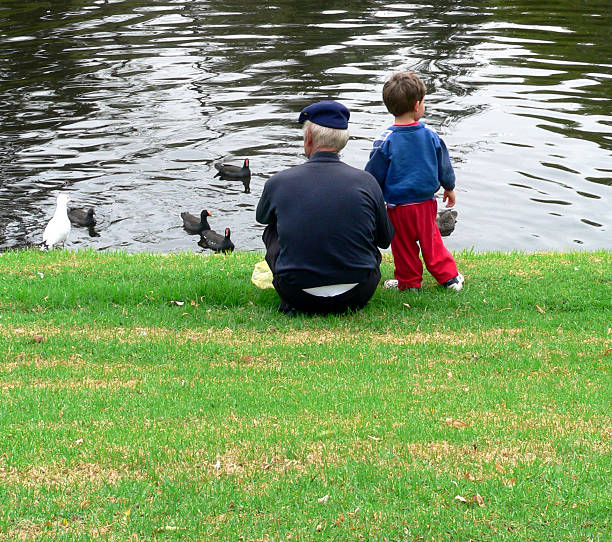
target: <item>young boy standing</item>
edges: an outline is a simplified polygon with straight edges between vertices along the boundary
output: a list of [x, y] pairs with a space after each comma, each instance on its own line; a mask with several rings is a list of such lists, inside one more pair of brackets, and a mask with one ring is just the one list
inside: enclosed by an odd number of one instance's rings
[[395, 278], [384, 282], [385, 288], [418, 289], [421, 285], [423, 269], [419, 254], [419, 247], [428, 270], [441, 286], [454, 290], [462, 290], [464, 278], [458, 271], [454, 259], [444, 245], [435, 221], [437, 210], [435, 195], [441, 185], [444, 189], [443, 201], [447, 202], [446, 207], [453, 207], [455, 203], [455, 177], [446, 146], [436, 133], [418, 121], [424, 115], [426, 87], [418, 76], [412, 73], [395, 73], [383, 86], [383, 100], [388, 110], [395, 118], [395, 123], [374, 141], [370, 157], [365, 169], [377, 179], [382, 188], [389, 218], [396, 231], [391, 244], [395, 267]]

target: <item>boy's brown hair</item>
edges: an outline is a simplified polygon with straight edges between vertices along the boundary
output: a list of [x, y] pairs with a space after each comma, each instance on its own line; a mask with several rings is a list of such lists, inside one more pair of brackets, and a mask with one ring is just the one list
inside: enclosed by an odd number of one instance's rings
[[400, 72], [392, 75], [385, 83], [383, 87], [383, 100], [389, 112], [394, 116], [398, 117], [407, 112], [413, 111], [416, 103], [421, 101], [425, 97], [426, 91], [425, 83], [415, 74], [411, 72]]

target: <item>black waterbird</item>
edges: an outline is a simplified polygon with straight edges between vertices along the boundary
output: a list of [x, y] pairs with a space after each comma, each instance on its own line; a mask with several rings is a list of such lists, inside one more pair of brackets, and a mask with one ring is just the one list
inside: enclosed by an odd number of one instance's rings
[[205, 209], [201, 211], [200, 219], [197, 217], [187, 212], [183, 212], [179, 215], [183, 221], [183, 226], [186, 231], [191, 234], [198, 234], [211, 229], [206, 218], [213, 215], [207, 210]]
[[68, 211], [68, 216], [71, 223], [75, 225], [89, 227], [96, 225], [96, 220], [94, 216], [95, 212], [93, 208], [84, 209], [80, 208], [75, 208], [71, 207]]
[[232, 252], [234, 249], [234, 245], [230, 238], [230, 228], [225, 228], [225, 234], [224, 236], [212, 230], [205, 231], [201, 233], [201, 239], [197, 244], [203, 248], [208, 248], [216, 252]]
[[219, 177], [224, 180], [233, 181], [239, 181], [243, 183], [245, 193], [250, 193], [250, 186], [251, 172], [249, 166], [249, 159], [245, 159], [242, 167], [219, 163], [213, 164], [218, 171], [214, 177]]
[[445, 209], [438, 212], [436, 218], [436, 223], [440, 231], [441, 236], [448, 236], [454, 231], [458, 213], [454, 210]]

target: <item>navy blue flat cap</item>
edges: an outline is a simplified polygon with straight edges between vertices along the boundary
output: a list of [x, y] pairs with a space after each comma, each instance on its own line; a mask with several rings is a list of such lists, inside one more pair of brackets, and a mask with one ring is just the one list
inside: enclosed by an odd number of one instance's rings
[[309, 105], [301, 111], [299, 118], [299, 123], [303, 123], [307, 120], [321, 126], [337, 129], [347, 129], [350, 112], [345, 106], [338, 102], [331, 100], [326, 100]]

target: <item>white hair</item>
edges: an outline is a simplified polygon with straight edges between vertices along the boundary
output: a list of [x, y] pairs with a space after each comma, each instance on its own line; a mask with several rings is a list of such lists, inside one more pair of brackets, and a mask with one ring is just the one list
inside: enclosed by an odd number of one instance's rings
[[344, 148], [348, 141], [349, 136], [348, 129], [337, 129], [321, 126], [308, 120], [304, 122], [303, 129], [304, 135], [308, 129], [312, 135], [314, 147], [329, 147], [334, 149], [338, 152]]

